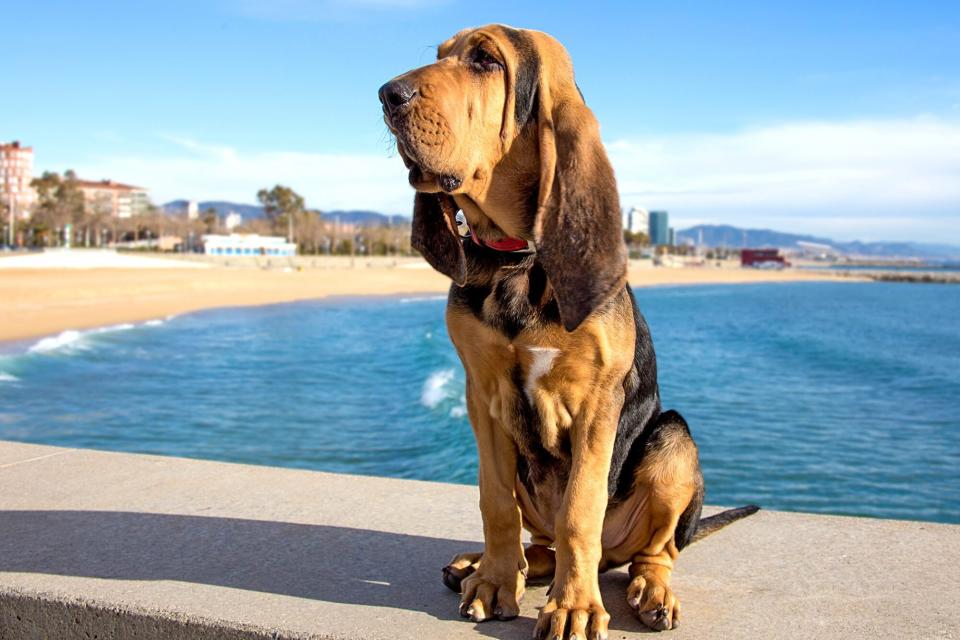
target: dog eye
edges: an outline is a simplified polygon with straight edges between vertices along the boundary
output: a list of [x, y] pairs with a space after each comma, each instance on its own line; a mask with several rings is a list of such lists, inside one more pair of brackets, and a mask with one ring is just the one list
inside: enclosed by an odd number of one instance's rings
[[477, 68], [483, 71], [494, 71], [502, 68], [500, 61], [482, 48], [477, 48], [473, 53], [471, 63]]

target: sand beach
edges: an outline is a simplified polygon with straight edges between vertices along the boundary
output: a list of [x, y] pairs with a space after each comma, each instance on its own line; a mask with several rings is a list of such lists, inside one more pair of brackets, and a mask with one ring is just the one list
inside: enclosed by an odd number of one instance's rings
[[[152, 255], [146, 256], [96, 251], [75, 251], [0, 257], [0, 341], [17, 340], [54, 334], [69, 329], [83, 329], [127, 322], [139, 322], [208, 308], [270, 304], [336, 296], [445, 294], [450, 282], [419, 259], [326, 257], [269, 265], [253, 262], [228, 265]], [[648, 263], [633, 264], [628, 277], [633, 286], [724, 284], [838, 279], [830, 274], [792, 270], [775, 271], [719, 267], [650, 267]]]

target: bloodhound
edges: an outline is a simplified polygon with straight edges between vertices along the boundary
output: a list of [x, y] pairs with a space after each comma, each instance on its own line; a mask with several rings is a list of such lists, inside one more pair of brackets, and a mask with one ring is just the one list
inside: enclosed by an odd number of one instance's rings
[[[601, 600], [597, 572], [629, 563], [628, 603], [643, 623], [657, 631], [674, 627], [680, 616], [680, 605], [669, 586], [674, 560], [685, 545], [757, 509], [751, 506], [700, 519], [704, 488], [696, 447], [684, 419], [675, 411], [661, 411], [653, 343], [626, 279], [626, 258], [615, 178], [600, 138], [598, 124], [576, 85], [571, 60], [561, 44], [544, 33], [494, 25], [462, 31], [439, 46], [436, 62], [394, 78], [379, 90], [385, 118], [416, 191], [411, 241], [433, 267], [452, 279], [446, 314], [449, 333], [465, 368], [468, 412], [477, 443], [484, 552], [458, 555], [443, 571], [445, 585], [461, 594], [460, 613], [476, 622], [517, 617], [526, 579], [553, 579], [534, 637], [606, 638], [609, 618]], [[530, 531], [532, 544], [523, 547], [521, 529]]]

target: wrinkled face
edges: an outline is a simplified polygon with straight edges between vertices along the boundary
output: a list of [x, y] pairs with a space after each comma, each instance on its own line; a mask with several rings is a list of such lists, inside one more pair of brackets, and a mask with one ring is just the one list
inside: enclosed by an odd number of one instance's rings
[[462, 287], [491, 263], [466, 252], [453, 215], [458, 209], [464, 213], [475, 239], [487, 244], [507, 237], [533, 241], [566, 330], [573, 331], [600, 305], [613, 296], [625, 282], [626, 262], [616, 181], [600, 138], [599, 125], [577, 88], [570, 56], [559, 41], [542, 32], [492, 25], [460, 32], [438, 48], [438, 61], [395, 78], [379, 89], [386, 123], [396, 137], [398, 149], [410, 172], [409, 180], [416, 190], [410, 242], [432, 266]]
[[508, 85], [515, 55], [504, 27], [486, 27], [461, 32], [440, 46], [436, 62], [399, 76], [381, 87], [380, 94], [386, 124], [396, 137], [398, 151], [409, 170], [409, 181], [416, 190], [426, 192], [468, 193], [488, 180], [492, 169], [502, 156], [508, 104]]

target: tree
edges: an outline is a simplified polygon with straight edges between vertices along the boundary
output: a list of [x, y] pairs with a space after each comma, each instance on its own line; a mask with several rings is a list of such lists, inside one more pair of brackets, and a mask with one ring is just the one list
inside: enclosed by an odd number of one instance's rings
[[298, 244], [298, 252], [304, 254], [314, 254], [318, 253], [325, 237], [326, 226], [319, 211], [311, 210], [304, 212], [296, 217], [295, 225], [296, 227], [296, 236]]
[[282, 233], [285, 227], [289, 242], [293, 242], [293, 223], [296, 217], [306, 212], [304, 198], [288, 187], [276, 184], [271, 190], [261, 189], [257, 194], [258, 201], [263, 205], [265, 215], [270, 222], [274, 233]]
[[218, 232], [220, 224], [219, 217], [215, 208], [209, 206], [200, 217], [206, 234], [214, 234]]
[[68, 223], [83, 224], [85, 217], [84, 197], [77, 184], [76, 174], [71, 170], [67, 170], [63, 177], [54, 172], [44, 172], [41, 177], [32, 180], [31, 185], [37, 192], [38, 200], [32, 216], [32, 226], [44, 236], [50, 231], [54, 231], [54, 243], [60, 244], [59, 231], [65, 228]]
[[88, 211], [84, 221], [84, 246], [90, 247], [91, 241], [98, 246], [102, 244], [105, 229], [109, 223], [112, 216], [111, 209], [108, 204], [102, 201], [91, 203], [90, 211]]
[[640, 232], [631, 232], [627, 230], [624, 230], [624, 239], [626, 244], [632, 246], [638, 246], [642, 247], [649, 246], [649, 237], [646, 233]]

